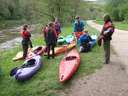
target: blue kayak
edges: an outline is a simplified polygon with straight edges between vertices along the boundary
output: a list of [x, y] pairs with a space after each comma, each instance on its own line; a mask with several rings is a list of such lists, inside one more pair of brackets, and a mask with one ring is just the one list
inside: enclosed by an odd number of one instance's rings
[[69, 44], [70, 43], [74, 40], [74, 36], [70, 35], [69, 34], [66, 38], [66, 42]]
[[92, 40], [89, 42], [91, 46], [91, 49], [95, 44], [96, 46], [97, 35], [91, 35]]

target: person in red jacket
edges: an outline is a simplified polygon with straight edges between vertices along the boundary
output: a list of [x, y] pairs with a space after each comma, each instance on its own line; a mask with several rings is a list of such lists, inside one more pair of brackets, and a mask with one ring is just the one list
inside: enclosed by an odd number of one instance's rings
[[105, 59], [104, 64], [109, 64], [110, 62], [110, 41], [112, 40], [112, 36], [114, 32], [114, 30], [115, 28], [113, 23], [109, 15], [105, 15], [104, 18], [104, 23], [100, 36], [103, 40], [104, 43], [103, 43], [105, 55]]
[[54, 26], [54, 23], [49, 23], [48, 25], [48, 29], [45, 35], [45, 39], [47, 48], [48, 59], [50, 59], [50, 49], [52, 49], [52, 58], [54, 58], [54, 48], [56, 45], [57, 38], [57, 34]]
[[32, 49], [33, 46], [32, 45], [31, 38], [30, 40], [31, 35], [29, 31], [28, 30], [28, 25], [24, 25], [22, 31], [21, 30], [20, 34], [22, 38], [22, 42], [23, 54], [23, 59], [25, 59], [26, 58], [29, 46], [29, 44]]
[[48, 24], [43, 27], [42, 28], [43, 37], [45, 42], [46, 42], [46, 34], [48, 31]]
[[57, 35], [59, 35], [61, 32], [61, 25], [58, 18], [55, 18], [54, 24]]

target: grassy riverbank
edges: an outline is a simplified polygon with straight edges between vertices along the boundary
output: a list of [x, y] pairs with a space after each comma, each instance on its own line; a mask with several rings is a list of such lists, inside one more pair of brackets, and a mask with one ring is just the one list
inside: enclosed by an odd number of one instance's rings
[[[114, 22], [116, 28], [119, 29], [124, 30], [128, 30], [128, 26], [127, 28], [128, 24], [127, 23], [121, 22]], [[96, 20], [96, 23], [103, 25], [103, 21], [101, 20]]]
[[[17, 48], [11, 49], [5, 52], [1, 52], [0, 61], [0, 66], [2, 70], [2, 74], [0, 77], [0, 96], [57, 96], [57, 94], [56, 94], [58, 90], [63, 90], [63, 89], [65, 86], [59, 83], [58, 78], [58, 65], [60, 61], [63, 57], [65, 55], [60, 55], [58, 56], [54, 59], [47, 60], [47, 58], [43, 56], [42, 59], [43, 65], [42, 67], [36, 75], [35, 75], [29, 80], [25, 82], [17, 82], [13, 77], [12, 79], [9, 75], [10, 70], [15, 67], [20, 66], [22, 65], [23, 61], [21, 61], [13, 62], [12, 59], [15, 55], [17, 52], [21, 50], [22, 49], [18, 46]], [[80, 54], [81, 58], [81, 63], [79, 68], [75, 75], [74, 75], [72, 79], [80, 78], [82, 76], [86, 76], [96, 71], [94, 70], [101, 68], [102, 66], [103, 55], [102, 48], [95, 46], [92, 50], [92, 51], [88, 53], [84, 53]], [[42, 36], [39, 36], [39, 37], [32, 40], [34, 45], [35, 46], [44, 44], [44, 42], [42, 40]], [[62, 29], [62, 34], [66, 36], [72, 32], [72, 28], [71, 27], [67, 27]], [[88, 27], [90, 34], [98, 34], [98, 32], [90, 27]], [[72, 82], [72, 80], [69, 81]], [[67, 83], [71, 84], [68, 82], [67, 82]]]

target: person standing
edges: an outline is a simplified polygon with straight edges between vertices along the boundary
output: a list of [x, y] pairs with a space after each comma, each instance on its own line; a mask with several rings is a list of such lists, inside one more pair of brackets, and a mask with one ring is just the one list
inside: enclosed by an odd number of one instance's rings
[[57, 38], [57, 34], [55, 30], [54, 23], [49, 23], [48, 26], [48, 30], [45, 36], [47, 36], [45, 38], [46, 42], [47, 50], [48, 59], [50, 59], [50, 54], [51, 56], [50, 51], [51, 48], [52, 50], [52, 58], [54, 58], [54, 48], [56, 44], [57, 39], [56, 41]]
[[22, 38], [22, 42], [23, 54], [23, 59], [25, 59], [26, 58], [29, 46], [30, 44], [31, 49], [33, 47], [32, 44], [30, 37], [31, 39], [31, 35], [29, 31], [28, 30], [28, 25], [24, 25], [21, 32], [20, 33], [20, 34]]
[[61, 25], [58, 19], [59, 18], [55, 18], [54, 24], [56, 32], [57, 32], [57, 34], [58, 36], [61, 32]]
[[46, 34], [48, 31], [48, 25], [44, 25], [46, 26], [42, 27], [42, 31], [44, 40], [46, 43]]
[[85, 26], [83, 22], [80, 18], [79, 16], [75, 16], [77, 17], [75, 19], [77, 20], [75, 20], [73, 28], [74, 28], [74, 34], [77, 39], [81, 36], [80, 35], [84, 34], [82, 33], [84, 30], [84, 26]]
[[103, 44], [105, 55], [104, 65], [105, 64], [109, 64], [110, 62], [110, 43], [112, 39], [112, 34], [113, 36], [114, 30], [115, 28], [113, 23], [109, 15], [105, 15], [104, 18], [104, 23], [100, 36], [103, 40]]

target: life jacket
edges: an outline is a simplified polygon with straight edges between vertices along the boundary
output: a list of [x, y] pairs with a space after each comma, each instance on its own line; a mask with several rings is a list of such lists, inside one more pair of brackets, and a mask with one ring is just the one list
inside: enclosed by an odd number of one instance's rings
[[23, 39], [26, 39], [31, 37], [30, 33], [27, 31], [21, 31], [20, 34]]
[[46, 42], [48, 44], [52, 44], [56, 42], [57, 36], [56, 31], [54, 30], [50, 30], [50, 28], [46, 34], [46, 38], [45, 36]]
[[114, 27], [112, 23], [113, 22], [108, 21], [110, 22], [105, 22], [103, 28], [104, 26], [104, 31], [108, 30], [108, 28], [112, 28], [112, 30], [110, 31], [114, 32]]
[[108, 41], [110, 41], [112, 39], [112, 35], [115, 29], [113, 24], [111, 23], [113, 22], [108, 21], [110, 22], [105, 22], [103, 28], [104, 32], [103, 30], [104, 34], [104, 38], [103, 38], [105, 42]]

